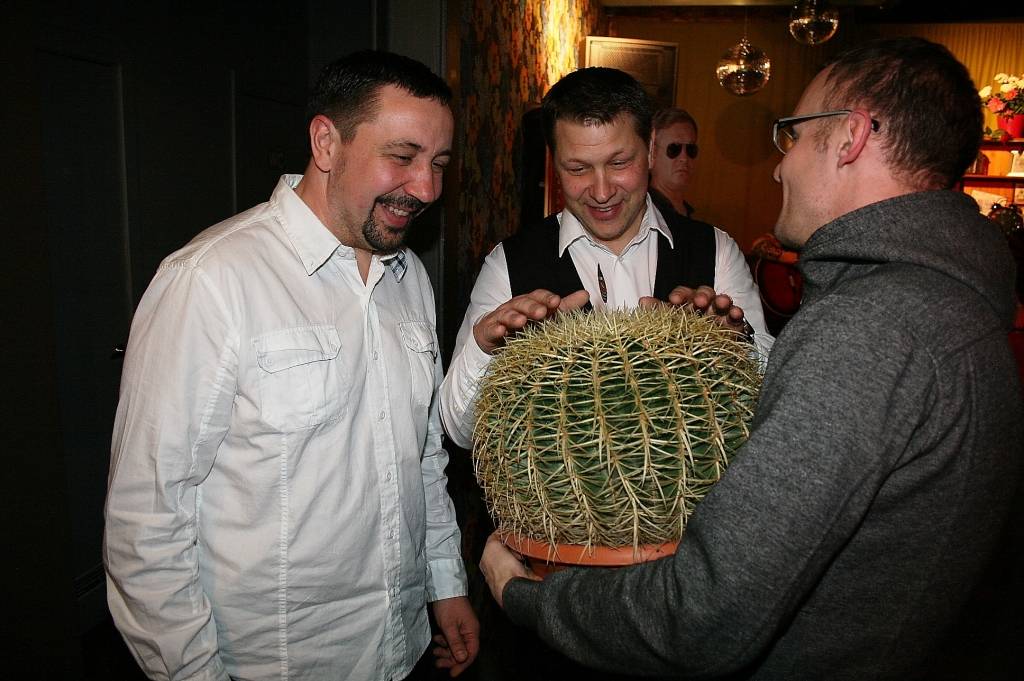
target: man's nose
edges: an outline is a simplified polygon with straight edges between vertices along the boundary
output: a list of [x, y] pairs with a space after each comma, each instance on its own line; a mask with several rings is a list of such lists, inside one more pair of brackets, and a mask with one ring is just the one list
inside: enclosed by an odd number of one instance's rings
[[431, 203], [437, 199], [441, 191], [441, 174], [436, 172], [430, 163], [423, 167], [418, 167], [412, 171], [412, 175], [406, 183], [404, 187], [405, 192], [425, 204]]
[[600, 170], [594, 172], [593, 181], [590, 188], [590, 192], [593, 199], [599, 203], [606, 203], [614, 194], [614, 190], [610, 181], [606, 173]]

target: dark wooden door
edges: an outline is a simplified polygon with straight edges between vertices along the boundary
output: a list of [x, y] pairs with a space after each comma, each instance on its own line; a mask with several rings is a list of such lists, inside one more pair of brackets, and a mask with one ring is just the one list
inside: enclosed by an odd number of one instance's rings
[[51, 283], [61, 442], [65, 466], [64, 484], [67, 490], [72, 542], [69, 558], [77, 595], [90, 606], [80, 613], [80, 628], [94, 624], [103, 613], [102, 568], [99, 549], [102, 536], [102, 512], [112, 423], [120, 375], [120, 357], [114, 350], [127, 336], [132, 309], [127, 203], [122, 79], [120, 64], [86, 59], [78, 55], [40, 50], [37, 54], [45, 216], [49, 246], [47, 259]]

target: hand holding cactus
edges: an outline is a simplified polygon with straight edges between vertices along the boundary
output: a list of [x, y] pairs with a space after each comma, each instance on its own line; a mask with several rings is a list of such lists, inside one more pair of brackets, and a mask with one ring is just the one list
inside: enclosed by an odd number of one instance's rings
[[[716, 293], [712, 286], [702, 285], [695, 289], [684, 286], [677, 286], [670, 292], [667, 302], [676, 307], [685, 307], [693, 310], [701, 314], [709, 314], [725, 326], [733, 329], [749, 337], [753, 335], [753, 330], [747, 322], [742, 308], [734, 305], [731, 297], [723, 293]], [[652, 297], [644, 297], [639, 300], [640, 307], [649, 308], [663, 303]]]
[[514, 297], [480, 319], [474, 326], [473, 331], [475, 340], [483, 352], [490, 354], [504, 345], [505, 338], [512, 333], [523, 328], [531, 321], [539, 321], [550, 317], [560, 312], [566, 312], [579, 309], [589, 301], [589, 294], [583, 289], [563, 298], [544, 289], [538, 289], [530, 293]]

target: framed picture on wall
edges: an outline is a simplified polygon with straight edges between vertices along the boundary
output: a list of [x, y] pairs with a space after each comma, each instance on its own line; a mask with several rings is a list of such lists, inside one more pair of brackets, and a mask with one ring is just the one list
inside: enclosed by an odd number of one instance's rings
[[675, 105], [677, 57], [678, 43], [596, 36], [587, 36], [583, 65], [617, 68], [630, 74], [642, 84], [652, 99], [656, 108]]

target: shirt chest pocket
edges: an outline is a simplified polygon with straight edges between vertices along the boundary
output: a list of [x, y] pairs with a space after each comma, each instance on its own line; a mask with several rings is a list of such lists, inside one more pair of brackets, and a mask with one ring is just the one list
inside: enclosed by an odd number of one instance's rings
[[437, 355], [437, 342], [433, 326], [427, 322], [408, 321], [399, 323], [410, 369], [412, 397], [415, 404], [421, 407], [428, 407], [433, 394], [434, 384], [434, 366]]
[[261, 415], [268, 424], [281, 432], [304, 429], [341, 418], [345, 409], [343, 391], [350, 382], [341, 354], [341, 343], [339, 334], [335, 326], [317, 325], [279, 330], [253, 338], [253, 344], [259, 369], [258, 374]]

